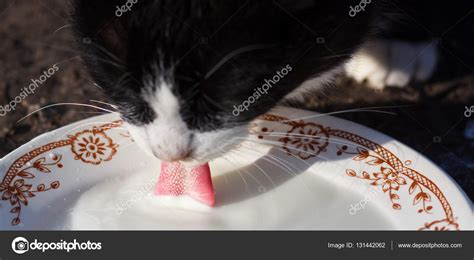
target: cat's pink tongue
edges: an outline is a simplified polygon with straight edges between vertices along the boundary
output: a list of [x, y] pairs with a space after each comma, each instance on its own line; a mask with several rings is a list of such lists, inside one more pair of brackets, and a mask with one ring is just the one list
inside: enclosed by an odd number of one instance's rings
[[195, 167], [187, 167], [178, 162], [171, 163], [161, 162], [161, 172], [155, 190], [155, 195], [180, 196], [186, 195], [191, 197], [200, 202], [212, 207], [215, 205], [215, 195], [211, 177], [209, 165], [208, 163]]

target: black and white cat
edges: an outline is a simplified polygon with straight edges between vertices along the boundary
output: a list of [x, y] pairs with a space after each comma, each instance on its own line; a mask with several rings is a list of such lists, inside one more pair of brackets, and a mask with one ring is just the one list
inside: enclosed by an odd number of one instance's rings
[[[322, 88], [332, 81], [334, 77], [344, 72], [358, 81], [365, 81], [374, 88], [381, 88], [387, 85], [403, 86], [413, 81], [428, 80], [435, 70], [438, 59], [438, 41], [462, 14], [473, 7], [472, 1], [457, 1], [456, 6], [446, 7], [445, 1], [385, 1], [381, 0], [341, 1], [299, 0], [222, 1], [216, 0], [123, 0], [101, 1], [74, 0], [73, 20], [77, 39], [83, 58], [97, 84], [118, 108], [134, 140], [146, 151], [165, 161], [181, 160], [193, 163], [202, 163], [211, 160], [221, 152], [229, 149], [247, 134], [249, 122], [268, 111], [284, 100], [299, 97], [304, 93]], [[251, 106], [234, 113], [246, 100]], [[270, 82], [274, 83], [264, 91], [259, 89]]]

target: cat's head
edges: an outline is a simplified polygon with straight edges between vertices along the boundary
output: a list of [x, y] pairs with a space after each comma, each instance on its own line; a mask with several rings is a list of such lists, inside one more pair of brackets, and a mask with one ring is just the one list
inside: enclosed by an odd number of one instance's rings
[[313, 0], [281, 1], [170, 1], [161, 0], [151, 1], [95, 1], [75, 0], [73, 18], [78, 42], [84, 60], [97, 84], [104, 89], [104, 93], [118, 108], [134, 140], [146, 151], [165, 161], [181, 160], [200, 163], [210, 160], [229, 149], [247, 135], [249, 122], [271, 109], [310, 78], [326, 78], [327, 74], [346, 60], [366, 35], [370, 21], [369, 17], [350, 18], [347, 13], [349, 6]]

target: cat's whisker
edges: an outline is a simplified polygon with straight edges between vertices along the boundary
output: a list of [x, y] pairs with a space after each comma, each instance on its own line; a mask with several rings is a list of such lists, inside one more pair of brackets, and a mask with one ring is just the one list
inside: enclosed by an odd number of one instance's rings
[[113, 104], [102, 101], [96, 100], [88, 100], [91, 102], [97, 103], [110, 106], [111, 107], [117, 110], [118, 110], [118, 106]]
[[[329, 159], [322, 156], [316, 153], [311, 152], [304, 150], [299, 149], [294, 147], [287, 146], [286, 148], [297, 151], [303, 153], [311, 155], [317, 158], [322, 159], [326, 161], [329, 161]], [[277, 147], [281, 147], [281, 143], [273, 142], [269, 141], [259, 142], [253, 140], [247, 139], [245, 140], [248, 141], [253, 142], [258, 144], [259, 143], [268, 144]]]
[[346, 141], [340, 139], [336, 139], [331, 137], [322, 137], [324, 138], [314, 136], [312, 135], [307, 135], [290, 133], [280, 132], [274, 132], [270, 133], [251, 133], [251, 135], [266, 135], [270, 137], [286, 137], [288, 136], [305, 138], [310, 139], [323, 139], [328, 142], [333, 144], [344, 145], [354, 148], [357, 148], [361, 146], [356, 145], [352, 142]]
[[95, 82], [93, 82], [93, 86], [94, 86], [99, 89], [102, 90], [104, 90], [103, 87], [102, 87]]
[[120, 151], [122, 152], [127, 149], [131, 147], [133, 145], [134, 145], [133, 141], [132, 143], [130, 143], [121, 148]]
[[[273, 164], [283, 169], [282, 167], [283, 165], [285, 171], [288, 170], [287, 172], [291, 175], [294, 176], [296, 176], [296, 173], [289, 167], [280, 161], [274, 158], [276, 157], [270, 154], [265, 154], [261, 157], [260, 158], [272, 163]], [[256, 153], [260, 152], [258, 150], [248, 146], [242, 146], [242, 148], [249, 150], [251, 150]], [[268, 157], [276, 162], [277, 162], [280, 164], [282, 164], [282, 166], [280, 166], [272, 161], [270, 161], [263, 157]]]
[[[276, 160], [269, 154], [265, 154], [261, 157], [258, 158], [276, 166], [281, 169], [287, 173], [291, 176], [294, 177], [297, 175], [294, 171], [290, 169], [288, 170], [287, 168], [283, 167], [275, 162]], [[277, 187], [275, 183], [271, 177], [265, 172], [264, 173], [266, 177], [270, 180], [275, 188]], [[247, 149], [248, 151], [253, 152], [260, 155], [259, 151], [248, 147], [241, 147]], [[254, 165], [260, 169], [260, 168], [255, 161], [253, 165]], [[275, 161], [271, 160], [265, 157], [269, 157], [270, 158], [275, 160]]]
[[[307, 165], [307, 166], [311, 166], [311, 164], [310, 164], [304, 160], [298, 157], [295, 157], [303, 163]], [[273, 147], [276, 148], [276, 149], [285, 153], [286, 153], [286, 151], [280, 147], [276, 146]], [[247, 139], [247, 141], [252, 142], [258, 144], [260, 143], [250, 139]], [[285, 162], [289, 163], [290, 164], [289, 162], [281, 158], [279, 158]], [[291, 165], [294, 166], [296, 165]]]
[[67, 62], [73, 60], [79, 59], [82, 57], [80, 56], [73, 56], [75, 57], [68, 58], [61, 61], [55, 63], [54, 65], [59, 65], [59, 64]]
[[[335, 139], [330, 137], [324, 139], [324, 142], [329, 142], [327, 143], [339, 145], [346, 146], [357, 149], [357, 148], [361, 147], [359, 145], [346, 141], [341, 140], [337, 139]], [[268, 135], [271, 137], [286, 137], [286, 135]], [[311, 137], [312, 136], [307, 136], [309, 137], [304, 137], [310, 139]], [[312, 144], [313, 146], [317, 146], [316, 144]]]
[[68, 112], [71, 112], [85, 114], [96, 114], [105, 115], [110, 113], [107, 112], [99, 112], [89, 111], [73, 110], [68, 110]]
[[[279, 167], [283, 169], [282, 167], [283, 166], [286, 170], [287, 173], [294, 177], [297, 175], [294, 171], [294, 170], [289, 167], [284, 163], [281, 162], [277, 157], [270, 154], [265, 154], [262, 158], [261, 156], [262, 160], [265, 156], [267, 156], [277, 162], [282, 165], [282, 166], [280, 166], [274, 163], [273, 164], [278, 166]], [[241, 147], [250, 150], [252, 150], [256, 152], [258, 152], [258, 150], [252, 148], [247, 146], [243, 146]], [[293, 167], [295, 166], [287, 161], [286, 162], [287, 164], [291, 164]]]
[[[409, 107], [412, 105], [405, 105], [403, 106], [387, 106], [371, 107], [357, 108], [337, 111], [325, 113], [314, 115], [296, 118], [291, 118], [286, 120], [278, 121], [278, 123], [288, 123], [288, 122], [301, 120], [320, 117], [330, 115], [346, 113], [359, 112], [370, 112], [387, 114], [396, 115], [396, 113], [386, 111], [382, 110], [377, 110], [385, 108], [387, 109], [405, 107]], [[258, 123], [260, 122], [255, 122]]]
[[72, 24], [69, 24], [62, 26], [57, 29], [53, 32], [53, 36], [54, 35], [60, 31], [61, 30], [72, 26]]
[[[297, 173], [289, 167], [288, 168], [287, 164], [291, 165], [294, 169], [298, 170], [298, 167], [297, 167], [292, 163], [288, 161], [273, 155], [267, 154], [264, 156], [268, 156], [274, 160], [280, 163], [281, 165], [289, 170], [287, 172], [290, 176], [295, 177], [299, 174]], [[309, 167], [312, 167], [310, 166], [312, 165], [298, 157], [295, 157], [298, 159], [302, 161]], [[307, 183], [303, 183], [303, 185], [310, 193], [311, 191], [311, 189], [305, 184]], [[242, 148], [248, 149], [255, 150], [248, 147], [244, 147]], [[284, 151], [283, 149], [277, 148], [279, 150]]]
[[[107, 61], [123, 72], [128, 78], [133, 80], [139, 84], [142, 84], [142, 82], [134, 77], [132, 75], [130, 72], [127, 72], [127, 69], [123, 60], [111, 52], [101, 45], [91, 41], [91, 45], [101, 54], [106, 57], [103, 57], [105, 61]], [[98, 59], [97, 58], [99, 57], [93, 56], [90, 57]]]
[[[251, 164], [253, 165], [268, 179], [275, 188], [277, 187], [276, 184], [270, 176], [260, 167], [255, 163]], [[259, 181], [259, 186], [266, 188], [266, 184], [263, 184], [263, 183]], [[255, 178], [257, 179], [256, 176]], [[252, 174], [251, 176], [253, 176]]]
[[[127, 138], [122, 141], [116, 144], [119, 145], [120, 145], [129, 141], [132, 141], [132, 138]], [[134, 144], [134, 142], [129, 143], [132, 144]]]
[[21, 122], [34, 114], [46, 109], [59, 106], [79, 106], [93, 108], [104, 111], [110, 113], [120, 115], [119, 113], [100, 107], [88, 104], [74, 103], [55, 103], [57, 104], [53, 104], [42, 107], [32, 112], [18, 120], [17, 123]]
[[[275, 159], [279, 161], [281, 164], [286, 166], [287, 164], [294, 167], [296, 169], [297, 167], [295, 165], [288, 161], [283, 159], [284, 158], [279, 158], [273, 155], [267, 154], [267, 155], [271, 156]], [[241, 143], [242, 147], [249, 149], [249, 148], [254, 150], [257, 151], [253, 146], [244, 146], [247, 144], [246, 141], [253, 143], [254, 143], [258, 144], [258, 142], [254, 142], [254, 141], [250, 139], [245, 139], [247, 140]], [[276, 147], [279, 150], [284, 151], [283, 149]], [[303, 162], [307, 164], [307, 162], [303, 161]]]
[[275, 188], [277, 187], [275, 182], [271, 178], [255, 161], [252, 165], [253, 165], [268, 179], [272, 184]]
[[[264, 154], [264, 156], [266, 156], [270, 157], [276, 161], [277, 161], [287, 168], [287, 169], [291, 171], [291, 168], [288, 167], [277, 158], [275, 156], [268, 154]], [[255, 152], [260, 152], [252, 147], [248, 146], [244, 146], [245, 144], [245, 142], [241, 142], [241, 147], [240, 145], [239, 149], [242, 148], [249, 149]], [[283, 159], [280, 160], [282, 160], [286, 162], [286, 163], [291, 165], [294, 166], [294, 165], [287, 161]]]
[[258, 50], [267, 49], [273, 47], [274, 45], [257, 44], [253, 44], [253, 45], [244, 46], [232, 51], [227, 54], [213, 67], [204, 75], [204, 80], [208, 79], [226, 63], [232, 59], [234, 57], [240, 54], [254, 51]]
[[[259, 186], [263, 186], [262, 184], [255, 176], [245, 169], [242, 169], [259, 185]], [[228, 151], [232, 154], [240, 156], [242, 159], [243, 157], [243, 156], [239, 154], [235, 151], [231, 150], [232, 151]], [[238, 166], [237, 164], [236, 166]]]
[[[109, 124], [112, 122], [108, 121], [107, 122], [103, 121], [105, 122], [91, 122], [82, 124], [75, 127], [69, 130], [62, 135], [60, 136], [63, 137], [72, 132], [80, 128], [82, 128], [86, 126], [92, 125], [105, 124]], [[116, 130], [120, 130], [129, 131], [126, 128], [122, 127], [116, 127], [109, 130], [111, 130], [115, 129]]]
[[[77, 49], [67, 48], [63, 46], [56, 46], [49, 43], [42, 43], [44, 42], [30, 40], [30, 43], [34, 44], [38, 46], [47, 47], [54, 50], [70, 53], [78, 54], [78, 53]], [[124, 66], [113, 61], [102, 58], [102, 57], [90, 55], [86, 53], [81, 53], [81, 56], [86, 57], [90, 57], [98, 60], [111, 65], [121, 70], [125, 68]]]
[[[219, 152], [220, 156], [220, 158], [224, 159], [226, 161], [230, 164], [236, 166], [237, 166], [237, 168], [236, 169], [243, 182], [245, 186], [245, 188], [248, 192], [248, 184], [238, 167], [238, 166], [238, 165], [235, 164], [230, 161], [230, 159], [226, 158], [226, 156], [221, 152]], [[221, 150], [220, 148], [219, 150]]]
[[117, 64], [124, 64], [123, 60], [121, 59], [117, 56], [105, 48], [101, 45], [96, 43], [97, 42], [91, 42], [91, 45], [97, 50], [103, 54], [106, 55], [106, 59], [108, 55], [108, 58], [115, 60], [116, 63], [117, 61]]

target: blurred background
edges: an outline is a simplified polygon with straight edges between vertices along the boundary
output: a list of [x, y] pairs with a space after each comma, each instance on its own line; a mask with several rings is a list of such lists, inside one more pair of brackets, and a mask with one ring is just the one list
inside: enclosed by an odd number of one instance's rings
[[[68, 19], [68, 2], [61, 0], [11, 0], [0, 2], [0, 102], [2, 106], [14, 99], [33, 79], [37, 79], [48, 69], [57, 63], [60, 69], [23, 101], [15, 109], [4, 116], [0, 116], [0, 158], [38, 135], [76, 121], [99, 114], [98, 110], [69, 106], [59, 106], [43, 110], [18, 123], [18, 120], [41, 107], [59, 103], [76, 103], [93, 104], [90, 100], [105, 100], [91, 80], [75, 50]], [[400, 89], [388, 88], [382, 91], [376, 91], [343, 78], [338, 80], [336, 86], [324, 94], [293, 105], [302, 108], [323, 112], [330, 112], [369, 107], [385, 107], [378, 109], [396, 113], [394, 115], [364, 112], [351, 112], [338, 114], [337, 116], [368, 126], [393, 137], [411, 147], [429, 158], [449, 173], [474, 201], [474, 112], [470, 115], [469, 107], [474, 106], [474, 69], [462, 54], [451, 49], [457, 43], [450, 41], [449, 37], [435, 40], [442, 46], [441, 65], [432, 82]], [[474, 15], [473, 10], [458, 23], [468, 23], [473, 24]]]

